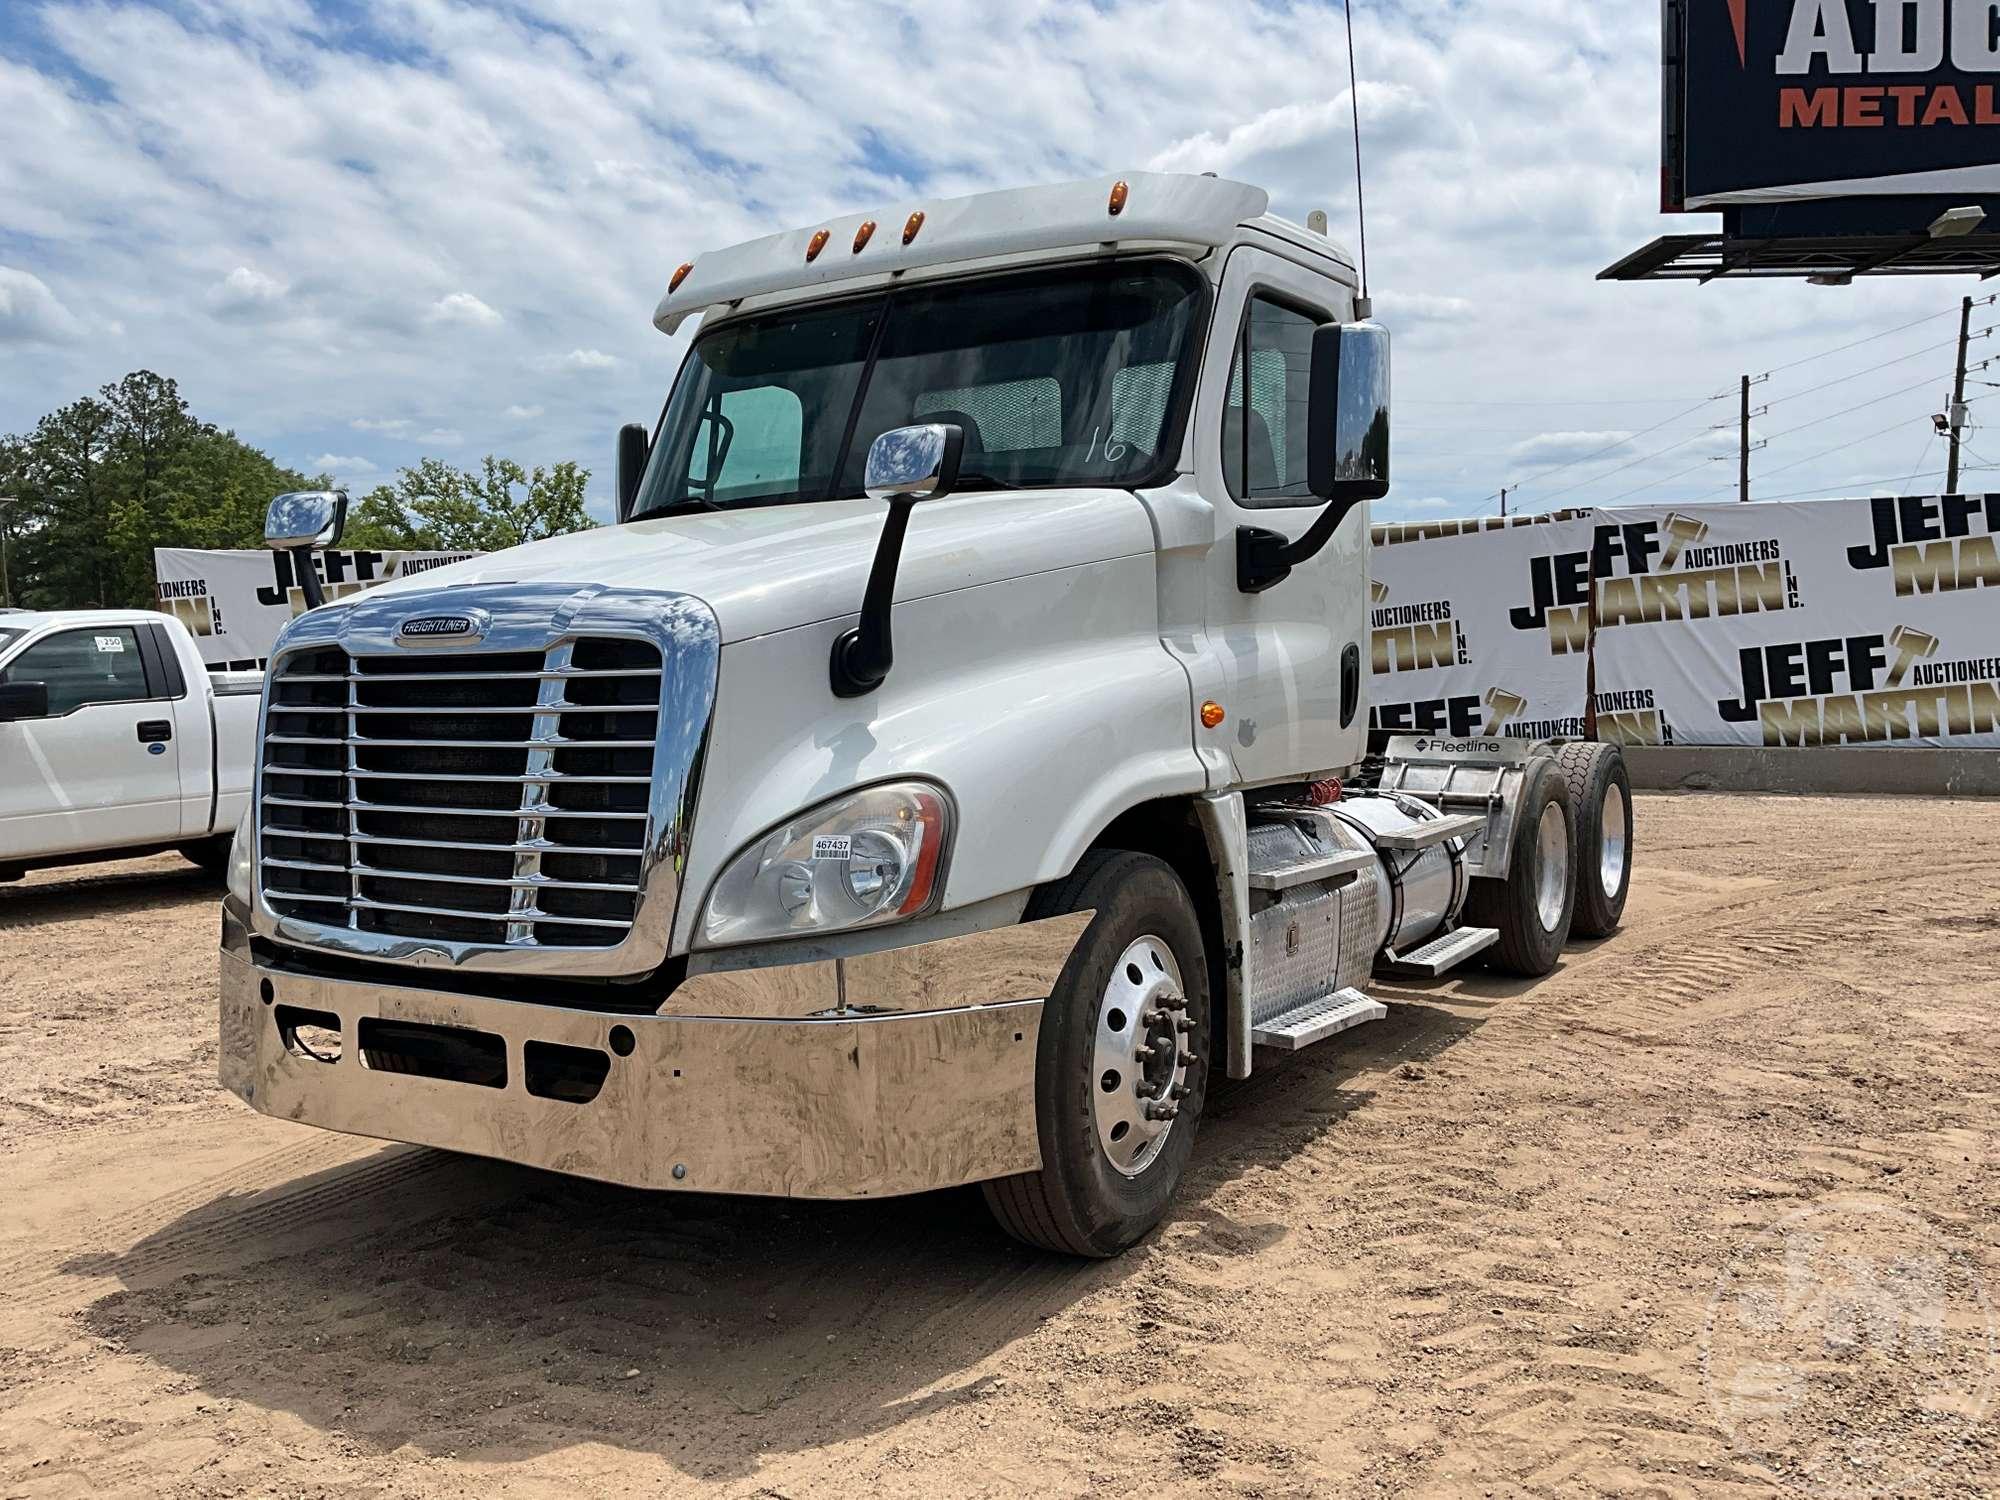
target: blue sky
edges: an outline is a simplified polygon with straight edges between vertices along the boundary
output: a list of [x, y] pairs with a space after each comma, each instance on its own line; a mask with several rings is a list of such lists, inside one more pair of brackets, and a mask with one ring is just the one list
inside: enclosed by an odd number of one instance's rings
[[[616, 425], [655, 414], [682, 350], [648, 323], [671, 267], [707, 247], [901, 200], [1139, 167], [1214, 171], [1267, 185], [1281, 213], [1324, 207], [1349, 239], [1354, 208], [1344, 34], [1337, 8], [1163, 0], [993, 4], [938, 0], [902, 9], [829, 0], [651, 5], [555, 0], [480, 7], [446, 0], [188, 0], [164, 5], [12, 0], [0, 8], [0, 357], [0, 431], [25, 430], [42, 412], [139, 366], [175, 376], [197, 411], [293, 464], [366, 488], [426, 454], [468, 463], [485, 453], [585, 463], [603, 507]], [[1595, 283], [1595, 271], [1654, 235], [1692, 226], [1658, 215], [1658, 8], [1648, 0], [1356, 0], [1371, 256], [1380, 314], [1398, 334], [1398, 486], [1379, 514], [1471, 514], [1511, 480], [1523, 506], [1727, 498], [1734, 483], [1734, 381], [1921, 317], [1930, 321], [1761, 386], [1764, 495], [1935, 485], [1943, 450], [1929, 436], [1949, 368], [1950, 308], [1974, 283], [1885, 281], [1839, 290], [1790, 285], [1634, 286]], [[1806, 388], [1852, 370], [1857, 378], [1817, 395]]]

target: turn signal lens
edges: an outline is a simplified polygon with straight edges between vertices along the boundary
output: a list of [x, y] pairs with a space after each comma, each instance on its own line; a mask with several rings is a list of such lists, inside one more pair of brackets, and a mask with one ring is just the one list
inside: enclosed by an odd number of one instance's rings
[[852, 249], [852, 253], [858, 254], [869, 241], [877, 226], [875, 221], [867, 220], [860, 225], [854, 238]]
[[808, 264], [813, 262], [824, 248], [830, 238], [829, 231], [821, 229], [812, 236], [808, 246], [805, 258]]
[[1110, 215], [1115, 216], [1121, 214], [1127, 200], [1129, 192], [1128, 184], [1122, 179], [1114, 183], [1109, 196], [1108, 210]]
[[914, 240], [922, 227], [925, 220], [925, 214], [921, 211], [915, 211], [907, 218], [902, 234], [902, 242], [906, 247]]
[[668, 290], [669, 294], [677, 290], [691, 272], [693, 268], [693, 262], [680, 264], [671, 277]]
[[1221, 725], [1227, 716], [1223, 706], [1211, 700], [1203, 703], [1200, 712], [1200, 721], [1205, 728], [1213, 729]]

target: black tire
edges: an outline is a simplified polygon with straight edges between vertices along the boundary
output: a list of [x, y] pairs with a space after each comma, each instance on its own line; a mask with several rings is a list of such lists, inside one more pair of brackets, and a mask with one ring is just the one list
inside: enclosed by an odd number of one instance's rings
[[[1633, 848], [1633, 811], [1630, 782], [1620, 748], [1616, 745], [1580, 742], [1563, 745], [1556, 753], [1556, 762], [1571, 792], [1577, 821], [1576, 898], [1572, 935], [1587, 938], [1603, 938], [1618, 930], [1629, 891]], [[1608, 882], [1604, 866], [1608, 831], [1612, 837], [1617, 870]], [[1606, 803], [1615, 800], [1615, 828], [1606, 830]]]
[[220, 835], [201, 841], [178, 846], [178, 853], [208, 874], [220, 877], [225, 872], [232, 841], [231, 835]]
[[[1173, 868], [1150, 854], [1100, 849], [1087, 855], [1072, 875], [1039, 892], [1026, 911], [1026, 921], [1094, 909], [1095, 916], [1065, 965], [1043, 1012], [1037, 1056], [1036, 1107], [1042, 1162], [1041, 1170], [981, 1184], [986, 1203], [1003, 1229], [1029, 1246], [1096, 1259], [1114, 1256], [1144, 1238], [1166, 1215], [1193, 1149], [1206, 1094], [1211, 1014], [1208, 967], [1197, 910]], [[1132, 943], [1148, 935], [1164, 942], [1180, 972], [1191, 1027], [1187, 1044], [1194, 1057], [1182, 1080], [1187, 1090], [1151, 1161], [1131, 1177], [1112, 1164], [1099, 1137], [1093, 1092], [1101, 1086], [1092, 1051], [1114, 967]]]
[[[1475, 878], [1463, 914], [1466, 925], [1495, 928], [1499, 939], [1486, 953], [1487, 968], [1528, 978], [1546, 975], [1556, 967], [1571, 929], [1576, 897], [1573, 873], [1577, 856], [1577, 822], [1569, 786], [1552, 758], [1533, 761], [1524, 782], [1508, 877], [1504, 880]], [[1539, 830], [1544, 811], [1550, 804], [1562, 808], [1568, 864], [1562, 873], [1560, 913], [1552, 928], [1539, 915], [1538, 900], [1543, 863]]]

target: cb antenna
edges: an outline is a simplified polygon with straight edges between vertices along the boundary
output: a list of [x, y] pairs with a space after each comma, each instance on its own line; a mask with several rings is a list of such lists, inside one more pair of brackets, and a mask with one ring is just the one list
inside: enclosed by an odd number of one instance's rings
[[1355, 304], [1355, 316], [1359, 321], [1372, 317], [1372, 300], [1368, 292], [1367, 253], [1361, 143], [1358, 106], [1358, 87], [1352, 21], [1352, 0], [1344, 0], [1350, 75], [1350, 100], [1353, 124], [1360, 262], [1360, 293]]

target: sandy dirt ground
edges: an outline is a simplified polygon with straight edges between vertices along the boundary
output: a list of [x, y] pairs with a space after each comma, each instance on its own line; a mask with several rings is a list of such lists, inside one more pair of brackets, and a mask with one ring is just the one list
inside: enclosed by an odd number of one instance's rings
[[340, 1138], [254, 1115], [213, 1083], [215, 891], [173, 858], [42, 875], [0, 891], [0, 1497], [1206, 1494], [1235, 1495], [1992, 1494], [2000, 1490], [2000, 1423], [1984, 1286], [1999, 1300], [2000, 804], [1679, 795], [1640, 798], [1636, 889], [1626, 928], [1533, 986], [1475, 977], [1385, 988], [1391, 1017], [1219, 1088], [1177, 1213], [1149, 1243], [1108, 1265], [1050, 1260], [1002, 1239], [971, 1192], [842, 1207], [649, 1196], [436, 1153]]

